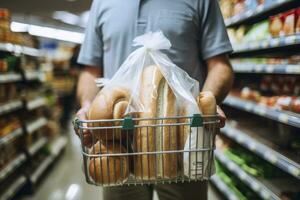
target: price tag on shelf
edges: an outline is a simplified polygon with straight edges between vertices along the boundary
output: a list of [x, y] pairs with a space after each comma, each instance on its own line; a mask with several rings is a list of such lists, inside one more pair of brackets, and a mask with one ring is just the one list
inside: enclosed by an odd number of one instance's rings
[[247, 175], [244, 171], [240, 171], [239, 176], [239, 178], [243, 181], [245, 181], [247, 176]]
[[261, 106], [258, 106], [254, 108], [255, 113], [256, 113], [262, 116], [265, 116], [266, 112], [267, 112], [265, 108]]
[[280, 44], [280, 38], [274, 38], [272, 39], [271, 39], [270, 43], [272, 47], [278, 47]]
[[293, 44], [296, 42], [296, 36], [294, 35], [290, 36], [285, 37], [284, 42], [286, 45]]
[[262, 12], [264, 9], [264, 5], [262, 4], [258, 6], [257, 5], [256, 12], [257, 13]]
[[286, 65], [285, 71], [288, 73], [300, 73], [300, 66], [298, 65]]
[[251, 184], [251, 188], [255, 191], [258, 192], [260, 189], [260, 185], [257, 183], [253, 181], [251, 181], [250, 184]]
[[267, 151], [266, 153], [265, 151], [264, 158], [273, 164], [277, 163], [278, 159], [273, 153]]
[[287, 123], [288, 123], [289, 117], [287, 114], [281, 113], [278, 115], [278, 119], [280, 122]]
[[245, 141], [245, 140], [244, 136], [240, 135], [237, 136], [237, 141], [240, 143], [244, 143]]
[[261, 47], [263, 48], [267, 48], [269, 45], [270, 44], [268, 40], [263, 40], [261, 43]]
[[251, 9], [252, 10], [248, 10], [245, 14], [246, 17], [249, 17], [253, 15], [254, 13], [255, 12]]
[[270, 66], [266, 66], [266, 68], [265, 66], [266, 72], [270, 73], [274, 72], [274, 67], [269, 65]]
[[261, 72], [263, 70], [263, 66], [261, 65], [255, 65], [255, 68], [254, 68], [256, 72]]
[[300, 176], [300, 169], [297, 168], [291, 165], [289, 165], [288, 168], [288, 170], [293, 176], [298, 177]]
[[254, 106], [250, 103], [246, 103], [245, 106], [245, 110], [247, 111], [251, 111], [253, 107]]
[[271, 195], [269, 194], [270, 193], [264, 190], [261, 191], [261, 196], [265, 199], [270, 199], [271, 197]]
[[250, 142], [249, 145], [249, 149], [253, 151], [255, 151], [257, 147], [255, 143], [254, 142]]

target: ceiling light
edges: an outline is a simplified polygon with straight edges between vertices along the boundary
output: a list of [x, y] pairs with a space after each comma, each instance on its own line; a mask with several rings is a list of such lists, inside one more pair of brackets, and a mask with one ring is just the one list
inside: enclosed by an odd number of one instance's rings
[[63, 11], [55, 11], [52, 16], [55, 19], [63, 22], [69, 24], [74, 25], [78, 25], [80, 21], [80, 17], [79, 16], [69, 12]]
[[14, 31], [14, 32], [22, 29], [28, 31], [29, 34], [36, 36], [48, 38], [65, 41], [76, 43], [82, 43], [84, 37], [84, 33], [70, 31], [59, 29], [42, 26], [40, 26], [28, 24], [16, 22], [12, 22], [11, 25], [11, 30]]

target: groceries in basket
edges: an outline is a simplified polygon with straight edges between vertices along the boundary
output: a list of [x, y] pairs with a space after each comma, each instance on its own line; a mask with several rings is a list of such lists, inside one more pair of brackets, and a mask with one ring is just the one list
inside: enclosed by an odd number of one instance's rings
[[[213, 95], [208, 92], [199, 93], [199, 83], [178, 67], [164, 54], [159, 50], [170, 49], [171, 45], [168, 39], [160, 32], [145, 34], [134, 39], [134, 46], [141, 46], [130, 55], [119, 69], [113, 78], [106, 83], [93, 102], [88, 115], [89, 120], [86, 124], [93, 137], [94, 145], [91, 149], [83, 147], [85, 157], [89, 174], [87, 178], [94, 184], [107, 185], [116, 185], [125, 183], [142, 183], [193, 180], [200, 180], [210, 178], [214, 137], [218, 120], [214, 116], [216, 112], [216, 102]], [[123, 117], [131, 117], [132, 126], [124, 128], [125, 121]], [[194, 118], [195, 114], [214, 115], [207, 118], [203, 117]], [[192, 126], [193, 121], [199, 121], [197, 125]]]

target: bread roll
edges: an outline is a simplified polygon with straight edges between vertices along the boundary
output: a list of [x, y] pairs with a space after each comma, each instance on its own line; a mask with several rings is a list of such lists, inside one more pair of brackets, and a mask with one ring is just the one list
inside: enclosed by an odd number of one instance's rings
[[[92, 179], [98, 184], [102, 184], [106, 185], [113, 184], [120, 184], [127, 180], [129, 173], [128, 158], [125, 156], [110, 156], [112, 157], [102, 156], [104, 157], [91, 158], [89, 164], [89, 173]], [[108, 143], [106, 147], [98, 142], [93, 147], [90, 152], [90, 154], [103, 154], [124, 153], [126, 152], [125, 148], [119, 144], [115, 143], [115, 145]]]
[[[130, 91], [125, 88], [118, 87], [104, 88], [104, 89], [100, 91], [92, 103], [88, 113], [88, 120], [118, 119], [122, 119], [124, 117], [130, 96]], [[112, 129], [106, 128], [108, 129], [103, 129], [93, 130], [92, 133], [94, 137], [94, 144], [100, 139], [104, 141], [109, 140], [119, 140], [121, 137], [121, 129]], [[91, 127], [104, 127], [119, 126], [121, 122], [114, 122], [116, 123], [108, 122], [101, 122], [97, 123], [89, 123], [88, 126]]]
[[212, 92], [208, 91], [203, 91], [205, 92], [200, 92], [199, 96], [197, 97], [197, 101], [198, 105], [201, 110], [203, 115], [215, 115], [216, 113], [216, 100]]
[[[146, 110], [140, 114], [139, 118], [146, 118], [169, 117], [177, 115], [176, 106], [176, 100], [172, 91], [157, 66], [149, 66], [144, 69], [141, 80], [142, 80], [141, 85], [140, 99], [142, 104]], [[138, 125], [147, 127], [139, 128], [135, 134], [135, 142], [134, 147], [137, 152], [150, 152], [159, 151], [178, 150], [177, 138], [178, 139], [177, 131], [175, 126], [148, 127], [151, 125], [160, 124], [167, 124], [176, 123], [176, 120], [171, 120], [146, 120], [140, 121]], [[177, 175], [177, 155], [173, 153], [169, 154], [143, 155], [136, 155], [134, 165], [135, 171], [135, 175], [137, 179], [149, 180], [157, 178], [175, 178]]]

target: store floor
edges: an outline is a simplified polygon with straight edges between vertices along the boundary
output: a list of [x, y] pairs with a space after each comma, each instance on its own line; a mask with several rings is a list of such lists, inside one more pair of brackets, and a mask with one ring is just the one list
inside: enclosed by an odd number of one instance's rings
[[[70, 132], [68, 135], [68, 143], [64, 153], [54, 165], [53, 167], [49, 172], [44, 178], [36, 189], [35, 193], [32, 195], [22, 197], [20, 200], [97, 200], [102, 200], [102, 191], [101, 187], [97, 187], [89, 185], [85, 182], [84, 174], [83, 174], [81, 162], [81, 153], [80, 144], [77, 136]], [[210, 191], [209, 190], [210, 196], [209, 200], [218, 200], [220, 199], [213, 196]], [[154, 200], [158, 200], [156, 193], [154, 196]]]

